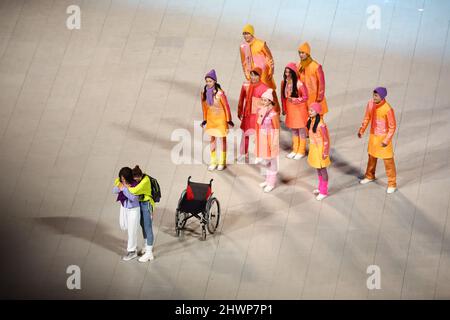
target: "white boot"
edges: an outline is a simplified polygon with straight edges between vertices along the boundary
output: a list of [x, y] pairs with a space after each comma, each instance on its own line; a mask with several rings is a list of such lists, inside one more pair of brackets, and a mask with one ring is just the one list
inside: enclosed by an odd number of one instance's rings
[[363, 184], [367, 184], [374, 181], [375, 180], [372, 180], [367, 178], [363, 178], [365, 179], [360, 180], [360, 184], [365, 185]]
[[138, 259], [139, 262], [146, 262], [150, 260], [153, 260], [154, 258], [152, 248], [153, 250], [153, 246], [148, 246], [147, 244], [145, 254]]
[[295, 157], [296, 153], [294, 152], [292, 152], [290, 153], [286, 156], [288, 159], [293, 159]]
[[396, 192], [397, 188], [393, 187], [388, 187], [387, 190], [387, 194], [391, 194], [395, 192]]
[[265, 188], [266, 187], [268, 183], [267, 182], [263, 182], [258, 185], [262, 188]]
[[303, 154], [297, 154], [299, 153], [295, 154], [294, 158], [292, 159], [296, 160], [299, 160], [305, 157], [305, 155]]
[[316, 198], [316, 200], [321, 201], [325, 199], [326, 197], [327, 199], [327, 195], [321, 194], [319, 193]]
[[139, 257], [140, 256], [144, 255], [146, 251], [147, 241], [145, 238], [143, 244], [142, 248], [138, 253]]

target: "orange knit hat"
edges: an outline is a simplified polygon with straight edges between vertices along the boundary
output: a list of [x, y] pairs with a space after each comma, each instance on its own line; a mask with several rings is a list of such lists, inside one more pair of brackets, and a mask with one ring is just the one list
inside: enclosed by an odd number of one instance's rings
[[249, 24], [246, 24], [243, 29], [243, 33], [248, 33], [252, 35], [253, 37], [255, 32], [253, 25]]
[[307, 55], [311, 55], [311, 48], [308, 42], [304, 42], [306, 43], [301, 44], [298, 49], [299, 52], [303, 52], [309, 54]]

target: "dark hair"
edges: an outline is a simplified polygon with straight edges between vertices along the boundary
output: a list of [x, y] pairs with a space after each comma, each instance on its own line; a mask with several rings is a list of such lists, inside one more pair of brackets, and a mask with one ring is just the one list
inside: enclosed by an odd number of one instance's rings
[[[221, 85], [216, 82], [215, 81], [214, 88], [215, 88], [214, 93], [214, 97], [216, 94], [219, 90], [222, 90]], [[206, 101], [206, 97], [207, 85], [205, 85], [204, 88], [202, 95], [202, 101]]]
[[124, 178], [126, 182], [130, 184], [134, 182], [132, 171], [132, 169], [128, 167], [125, 167], [121, 168], [118, 175], [120, 180], [122, 177]]
[[[317, 116], [316, 114], [315, 121], [313, 127], [313, 133], [316, 133], [318, 125], [320, 121], [320, 118], [321, 120], [319, 113]], [[307, 124], [307, 128], [309, 131], [311, 124], [311, 118], [309, 118]]]
[[142, 171], [137, 164], [132, 170], [132, 176], [135, 177], [142, 177], [144, 175]]
[[270, 102], [272, 106], [275, 106], [275, 102], [271, 100], [268, 101]]
[[[296, 72], [295, 72], [289, 68], [285, 68], [288, 69], [290, 72], [291, 76], [293, 85], [292, 90], [291, 97], [295, 98], [299, 98], [297, 85], [298, 79]], [[283, 80], [284, 79], [281, 91], [282, 95], [284, 99], [286, 98], [285, 93], [285, 89], [287, 82], [286, 75], [284, 72], [283, 76]]]

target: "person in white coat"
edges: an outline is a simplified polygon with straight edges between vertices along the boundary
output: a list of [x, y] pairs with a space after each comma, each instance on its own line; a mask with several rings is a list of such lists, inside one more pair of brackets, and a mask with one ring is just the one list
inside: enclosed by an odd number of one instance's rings
[[140, 215], [140, 211], [139, 196], [133, 194], [127, 189], [137, 185], [137, 182], [133, 178], [132, 169], [128, 167], [124, 167], [119, 172], [119, 176], [115, 181], [113, 191], [113, 193], [118, 195], [116, 200], [121, 203], [119, 220], [121, 229], [128, 231], [127, 254], [122, 259], [125, 261], [129, 261], [137, 257], [137, 232], [139, 227]]

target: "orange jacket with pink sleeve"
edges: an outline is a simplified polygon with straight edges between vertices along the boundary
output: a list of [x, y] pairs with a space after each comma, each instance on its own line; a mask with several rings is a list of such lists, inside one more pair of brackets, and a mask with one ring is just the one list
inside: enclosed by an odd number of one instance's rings
[[[372, 99], [367, 105], [365, 115], [359, 131], [362, 136], [370, 123], [371, 125], [368, 150], [369, 154], [377, 158], [388, 159], [393, 157], [393, 151], [392, 140], [396, 130], [396, 121], [394, 111], [390, 105], [384, 100], [377, 104], [375, 104]], [[382, 144], [387, 145], [383, 148]]]
[[272, 54], [265, 41], [255, 38], [251, 43], [247, 43], [243, 42], [240, 47], [240, 54], [242, 66], [246, 80], [250, 81], [250, 71], [255, 67], [260, 67], [263, 73], [261, 76], [261, 81], [271, 88], [275, 90], [276, 89], [276, 85], [273, 78], [274, 70], [274, 60]]
[[322, 66], [315, 61], [313, 61], [304, 69], [301, 68], [301, 63], [299, 62], [297, 66], [299, 74], [299, 78], [304, 84], [308, 90], [308, 106], [316, 102], [321, 104], [322, 108], [322, 115], [328, 113], [328, 106], [327, 101], [325, 95], [325, 77]]

